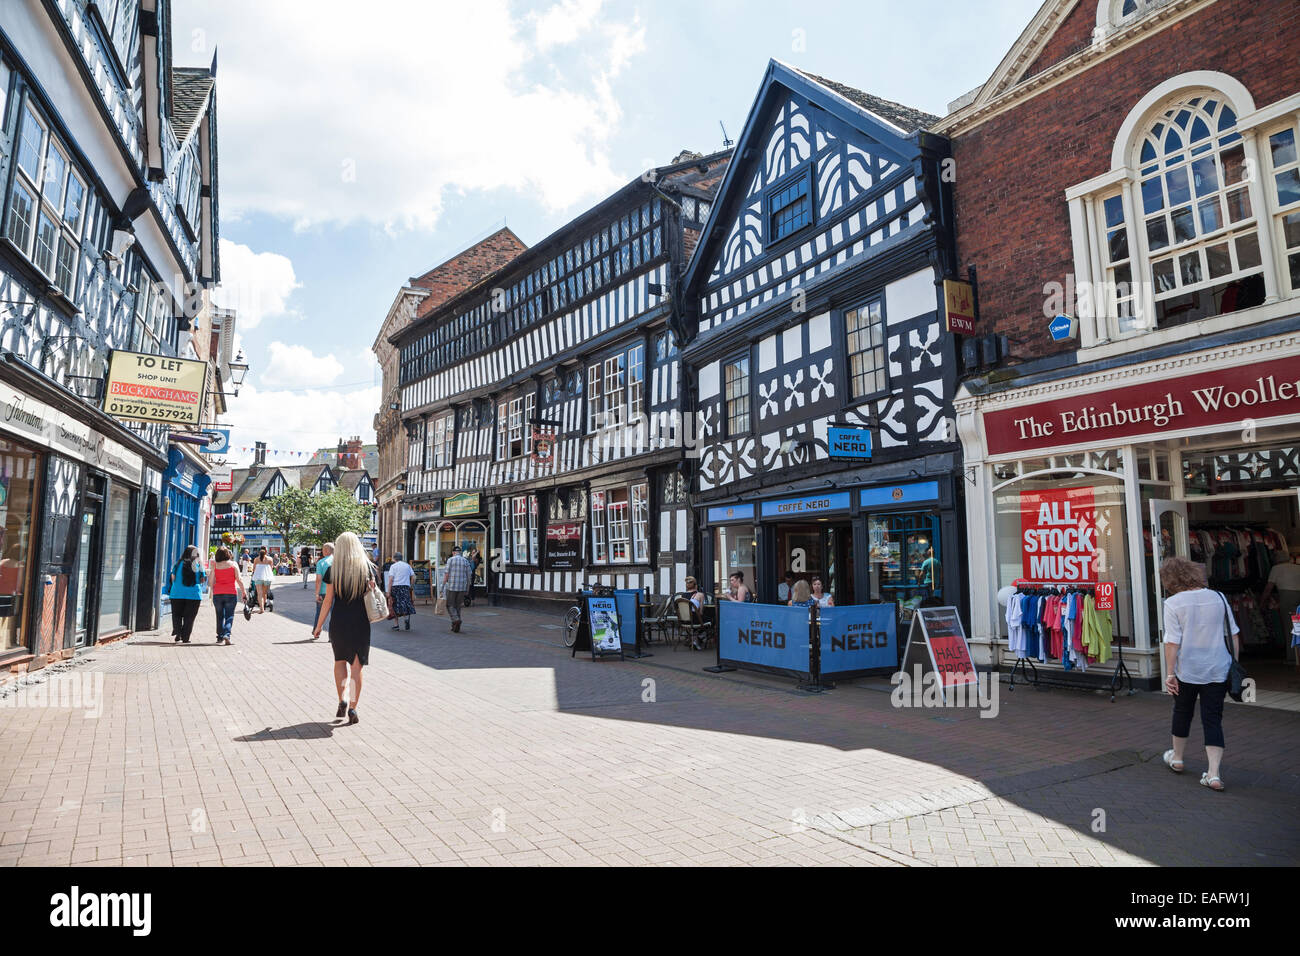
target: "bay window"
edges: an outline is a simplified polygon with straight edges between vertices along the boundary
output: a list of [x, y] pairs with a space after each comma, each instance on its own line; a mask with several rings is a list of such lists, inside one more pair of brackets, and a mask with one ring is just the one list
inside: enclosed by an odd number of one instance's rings
[[1271, 180], [1270, 185], [1277, 210], [1276, 217], [1277, 227], [1275, 235], [1284, 260], [1283, 272], [1287, 285], [1292, 292], [1300, 292], [1300, 161], [1297, 150], [1297, 126], [1293, 123], [1269, 133], [1267, 154], [1271, 167]]
[[644, 411], [645, 352], [644, 344], [638, 343], [595, 361], [588, 366], [587, 413], [587, 428], [589, 433], [635, 421]]
[[649, 514], [648, 483], [641, 483], [632, 486], [631, 491], [634, 560], [638, 563], [649, 563]]
[[9, 198], [7, 236], [65, 296], [72, 298], [76, 293], [77, 257], [85, 216], [86, 180], [75, 170], [66, 151], [28, 98], [23, 103], [17, 138], [16, 167]]
[[501, 536], [503, 557], [506, 563], [538, 565], [539, 561], [539, 540], [538, 503], [536, 494], [503, 498], [501, 504]]
[[593, 564], [614, 564], [649, 563], [650, 556], [649, 482], [642, 481], [631, 485], [617, 485], [590, 492], [590, 519]]
[[428, 459], [432, 468], [443, 468], [453, 466], [454, 460], [455, 413], [449, 412], [436, 419], [428, 433], [429, 439], [429, 448]]
[[598, 564], [608, 563], [609, 558], [606, 538], [605, 515], [606, 494], [602, 491], [596, 491], [591, 494], [591, 505], [592, 549], [593, 561]]

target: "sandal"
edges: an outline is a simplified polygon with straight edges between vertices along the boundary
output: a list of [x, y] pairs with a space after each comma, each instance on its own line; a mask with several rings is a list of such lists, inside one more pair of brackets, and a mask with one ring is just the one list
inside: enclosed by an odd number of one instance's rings
[[1202, 774], [1199, 783], [1203, 786], [1217, 792], [1223, 792], [1225, 788], [1219, 776], [1210, 776], [1207, 771]]
[[1185, 769], [1184, 761], [1174, 760], [1174, 750], [1168, 749], [1162, 756], [1163, 762], [1168, 766], [1170, 770], [1176, 773], [1183, 773]]

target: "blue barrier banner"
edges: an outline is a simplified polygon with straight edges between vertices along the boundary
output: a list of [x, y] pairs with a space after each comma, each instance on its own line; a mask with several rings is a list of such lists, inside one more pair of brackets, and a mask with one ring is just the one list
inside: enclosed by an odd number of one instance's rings
[[733, 663], [747, 663], [802, 674], [809, 673], [810, 653], [809, 608], [723, 601], [719, 605], [719, 659]]
[[611, 597], [587, 596], [587, 602], [590, 625], [592, 649], [597, 653], [618, 652], [621, 648], [620, 622], [615, 599]]
[[638, 605], [643, 594], [640, 590], [630, 589], [616, 589], [614, 592], [617, 611], [621, 622], [621, 630], [620, 637], [622, 645], [626, 647], [635, 647], [637, 639], [636, 629]]
[[895, 668], [897, 664], [897, 606], [893, 603], [820, 608], [820, 673], [824, 675], [882, 668]]

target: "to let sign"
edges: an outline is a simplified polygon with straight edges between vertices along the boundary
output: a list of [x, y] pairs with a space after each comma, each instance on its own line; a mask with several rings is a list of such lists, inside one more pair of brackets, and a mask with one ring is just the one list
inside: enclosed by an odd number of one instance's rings
[[945, 303], [945, 313], [946, 331], [953, 333], [967, 335], [974, 334], [976, 326], [973, 289], [970, 283], [958, 280], [945, 279], [943, 283]]
[[107, 384], [104, 399], [104, 411], [114, 418], [197, 426], [201, 423], [207, 370], [207, 364], [201, 361], [117, 350], [111, 354]]

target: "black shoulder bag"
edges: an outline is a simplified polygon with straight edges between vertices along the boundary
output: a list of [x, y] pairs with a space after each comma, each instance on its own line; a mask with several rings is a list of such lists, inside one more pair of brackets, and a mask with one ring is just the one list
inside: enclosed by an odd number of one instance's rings
[[1228, 605], [1223, 595], [1219, 594], [1220, 598], [1224, 605], [1224, 636], [1225, 644], [1232, 660], [1228, 676], [1228, 694], [1235, 702], [1242, 702], [1244, 684], [1248, 677], [1247, 673], [1234, 654], [1231, 639], [1231, 626]]

